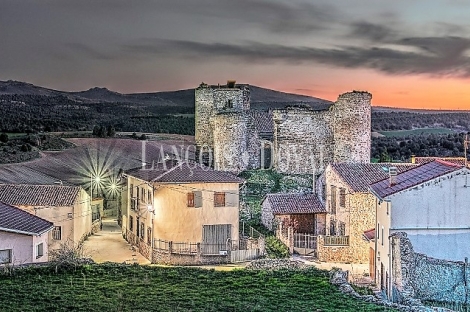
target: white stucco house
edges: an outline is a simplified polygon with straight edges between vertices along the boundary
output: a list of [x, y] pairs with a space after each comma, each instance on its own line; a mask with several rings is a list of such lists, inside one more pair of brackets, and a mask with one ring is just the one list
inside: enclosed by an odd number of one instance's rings
[[389, 167], [390, 177], [382, 180], [371, 185], [370, 189], [376, 198], [375, 256], [375, 273], [377, 283], [390, 299], [391, 293], [391, 283], [393, 273], [390, 235], [399, 232], [405, 232], [412, 243], [414, 250], [433, 258], [457, 261], [461, 261], [470, 256], [470, 170], [464, 166], [438, 159], [433, 161], [400, 173]]
[[53, 223], [31, 214], [21, 209], [0, 202], [0, 266], [11, 265], [17, 265], [44, 262], [48, 262], [48, 256], [49, 234], [54, 227]]

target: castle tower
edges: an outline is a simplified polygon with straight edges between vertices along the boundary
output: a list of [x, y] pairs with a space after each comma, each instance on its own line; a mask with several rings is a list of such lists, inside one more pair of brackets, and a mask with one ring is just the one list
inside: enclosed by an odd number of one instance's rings
[[[199, 87], [195, 89], [195, 133], [196, 153], [196, 157], [198, 160], [204, 150], [207, 151], [213, 148], [213, 141], [212, 130], [210, 124], [210, 118], [214, 113], [214, 100], [213, 91], [211, 87], [206, 84], [202, 83]], [[209, 159], [205, 159], [207, 163]]]
[[216, 115], [211, 118], [211, 123], [213, 131], [214, 145], [213, 155], [214, 161], [214, 170], [228, 171], [237, 174], [247, 169], [249, 162], [249, 155], [247, 149], [247, 116], [241, 112], [224, 112]]
[[372, 95], [367, 92], [354, 91], [346, 93], [340, 95], [337, 100], [332, 109], [333, 117], [334, 145], [334, 162], [363, 163], [370, 163], [371, 139], [371, 101]]
[[[248, 86], [244, 85], [236, 85], [234, 81], [228, 81], [226, 85], [211, 85], [201, 84], [195, 91], [195, 125], [196, 157], [207, 164], [212, 165], [218, 170], [226, 170], [239, 173], [242, 170], [246, 169], [246, 165], [241, 162], [240, 153], [246, 154], [247, 138], [247, 113], [250, 108], [250, 91]], [[234, 159], [228, 160], [230, 152], [224, 152], [227, 149], [238, 153]]]

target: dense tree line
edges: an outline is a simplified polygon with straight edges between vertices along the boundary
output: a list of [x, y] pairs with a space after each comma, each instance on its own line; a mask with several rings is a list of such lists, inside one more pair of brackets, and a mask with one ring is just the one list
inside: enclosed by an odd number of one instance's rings
[[162, 132], [182, 134], [194, 134], [194, 117], [178, 116], [182, 114], [194, 114], [194, 108], [177, 106], [162, 106], [127, 103], [111, 103], [107, 102], [93, 103], [84, 103], [75, 101], [63, 96], [15, 95], [0, 95], [0, 105], [2, 113], [0, 117], [0, 131], [5, 132], [23, 133], [69, 131], [91, 131], [98, 127], [106, 128], [106, 134], [97, 132], [97, 136], [108, 136], [108, 130], [111, 126], [116, 131], [123, 131]]
[[408, 161], [412, 155], [418, 156], [447, 157], [464, 157], [464, 143], [465, 133], [455, 133], [453, 134], [424, 134], [417, 136], [393, 137], [388, 137], [372, 138], [371, 157], [377, 159], [382, 162], [391, 161]]
[[466, 130], [470, 130], [470, 113], [466, 112], [442, 113], [425, 113], [403, 112], [372, 112], [372, 130], [375, 131], [402, 130], [409, 130], [415, 128], [434, 128], [439, 127]]

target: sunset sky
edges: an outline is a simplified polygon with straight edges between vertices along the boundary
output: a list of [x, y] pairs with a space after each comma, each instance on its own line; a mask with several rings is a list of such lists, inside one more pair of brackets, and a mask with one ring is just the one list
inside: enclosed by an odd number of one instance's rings
[[334, 101], [340, 93], [353, 90], [367, 90], [373, 94], [373, 104], [383, 106], [444, 109], [470, 109], [470, 6], [467, 0], [402, 0], [386, 1], [354, 0], [168, 0], [0, 0], [0, 80], [18, 80], [60, 90], [76, 91], [98, 86], [125, 93], [148, 92], [193, 88], [203, 81], [207, 83], [223, 83], [228, 79], [282, 91], [310, 95]]

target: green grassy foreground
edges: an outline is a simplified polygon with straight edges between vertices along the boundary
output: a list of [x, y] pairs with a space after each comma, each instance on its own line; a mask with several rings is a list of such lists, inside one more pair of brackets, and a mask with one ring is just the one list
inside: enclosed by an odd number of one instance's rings
[[0, 273], [0, 311], [184, 311], [323, 311], [393, 311], [393, 310], [359, 301], [342, 294], [328, 282], [328, 272], [311, 269], [304, 271], [251, 271], [247, 270], [219, 271], [192, 268], [174, 267], [168, 268], [144, 266], [130, 266], [104, 264], [81, 266], [74, 270], [60, 271], [56, 273], [53, 267], [36, 267], [14, 271], [11, 276]]

